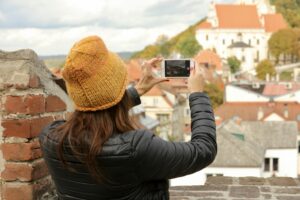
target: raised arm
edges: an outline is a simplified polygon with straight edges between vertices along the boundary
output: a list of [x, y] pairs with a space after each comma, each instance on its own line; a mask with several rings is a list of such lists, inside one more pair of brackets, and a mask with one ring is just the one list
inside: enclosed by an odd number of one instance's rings
[[141, 181], [165, 179], [173, 178], [193, 173], [202, 169], [210, 164], [214, 159], [217, 152], [216, 133], [214, 117], [211, 105], [209, 99], [206, 94], [198, 92], [190, 95], [189, 100], [191, 110], [192, 124], [192, 134], [190, 142], [169, 142], [165, 141], [148, 131], [141, 132], [137, 132], [135, 139], [133, 142], [137, 153], [136, 158], [139, 164], [135, 167]]
[[[168, 179], [190, 174], [202, 169], [210, 164], [214, 159], [217, 153], [216, 134], [216, 130], [213, 110], [208, 96], [203, 93], [204, 80], [201, 66], [196, 65], [195, 69], [192, 69], [188, 82], [188, 86], [191, 93], [189, 97], [189, 103], [191, 111], [191, 116], [192, 122], [191, 127], [192, 133], [190, 142], [171, 142], [165, 141], [155, 135], [149, 131], [137, 131], [132, 145], [135, 150], [135, 161], [137, 164], [135, 169], [141, 181], [164, 179]], [[145, 65], [149, 68], [147, 73], [150, 77], [150, 71], [151, 65]], [[144, 84], [140, 84], [136, 89], [143, 88]]]

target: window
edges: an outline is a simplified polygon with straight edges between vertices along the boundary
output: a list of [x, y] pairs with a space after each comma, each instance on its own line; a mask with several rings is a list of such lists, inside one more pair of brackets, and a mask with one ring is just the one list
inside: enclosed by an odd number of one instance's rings
[[264, 163], [264, 171], [267, 172], [277, 172], [279, 168], [279, 158], [265, 158]]
[[251, 40], [250, 38], [248, 43], [249, 43], [250, 46], [251, 44]]
[[235, 43], [234, 42], [233, 38], [231, 41], [231, 44]]
[[245, 56], [242, 56], [242, 62], [245, 62]]
[[225, 45], [225, 39], [223, 39], [223, 45]]
[[208, 41], [209, 40], [209, 36], [207, 34], [206, 36], [206, 40]]
[[206, 177], [219, 176], [225, 176], [222, 174], [215, 173], [217, 174], [213, 173], [208, 173], [207, 172]]
[[270, 171], [270, 158], [265, 158], [264, 163], [264, 171], [267, 171], [265, 172]]
[[157, 119], [160, 123], [162, 125], [168, 124], [169, 122], [169, 114], [157, 114]]
[[273, 171], [278, 171], [278, 158], [273, 158]]
[[258, 38], [257, 43], [258, 46], [260, 44], [260, 40]]
[[300, 141], [298, 141], [298, 153], [300, 153]]
[[260, 56], [259, 51], [257, 51], [257, 57], [256, 55], [257, 61], [258, 62], [260, 61], [260, 57], [259, 54]]

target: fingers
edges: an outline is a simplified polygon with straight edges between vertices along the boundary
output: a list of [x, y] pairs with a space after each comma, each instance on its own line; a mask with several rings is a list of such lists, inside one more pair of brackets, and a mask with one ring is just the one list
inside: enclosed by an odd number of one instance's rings
[[158, 62], [162, 61], [163, 58], [159, 56], [160, 57], [157, 57], [153, 58], [148, 61], [150, 65], [151, 64], [156, 64]]
[[145, 75], [152, 75], [152, 67], [154, 67], [155, 68], [157, 63], [161, 62], [163, 58], [161, 57], [157, 57], [153, 58], [147, 61], [143, 62], [142, 66], [141, 66], [143, 71]]
[[171, 80], [168, 79], [166, 78], [159, 78], [154, 81], [154, 85], [158, 84], [162, 82], [166, 82]]

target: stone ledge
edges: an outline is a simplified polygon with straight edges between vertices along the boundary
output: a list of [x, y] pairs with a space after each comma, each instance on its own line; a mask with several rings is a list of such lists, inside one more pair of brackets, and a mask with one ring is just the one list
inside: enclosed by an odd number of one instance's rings
[[178, 186], [170, 188], [170, 199], [173, 200], [244, 200], [249, 199], [258, 200], [258, 199], [262, 200], [266, 199], [275, 200], [300, 200], [300, 183], [299, 179], [295, 179], [287, 177], [257, 178], [259, 177], [243, 177], [239, 178], [235, 177], [209, 177], [206, 182], [205, 186]]

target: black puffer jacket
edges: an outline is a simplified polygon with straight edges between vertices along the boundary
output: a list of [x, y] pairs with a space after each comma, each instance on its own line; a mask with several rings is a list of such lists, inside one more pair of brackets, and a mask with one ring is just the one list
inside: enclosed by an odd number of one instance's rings
[[74, 157], [66, 152], [65, 157], [68, 163], [71, 167], [76, 169], [76, 171], [70, 171], [64, 168], [60, 162], [56, 153], [58, 144], [50, 132], [65, 121], [55, 121], [43, 130], [40, 136], [40, 141], [44, 157], [57, 189], [60, 199], [69, 200], [83, 200], [83, 199], [96, 200], [165, 200], [169, 199], [168, 187], [169, 188], [168, 180], [177, 177], [193, 173], [202, 169], [210, 164], [215, 158], [217, 151], [215, 122], [212, 108], [208, 97], [203, 93], [192, 93], [189, 98], [191, 110], [192, 124], [192, 134], [190, 142], [167, 142], [156, 136], [151, 132], [147, 130], [138, 130], [120, 134], [115, 133], [104, 145], [102, 152], [97, 158], [101, 171], [109, 181], [102, 181], [102, 183], [97, 183], [89, 174], [85, 166]]

